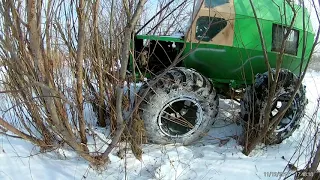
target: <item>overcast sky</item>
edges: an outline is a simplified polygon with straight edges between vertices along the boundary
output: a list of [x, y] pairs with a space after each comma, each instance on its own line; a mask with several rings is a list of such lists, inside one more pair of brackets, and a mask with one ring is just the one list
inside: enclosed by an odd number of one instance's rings
[[[316, 32], [319, 27], [319, 23], [317, 18], [316, 11], [311, 2], [311, 0], [307, 0], [305, 1], [306, 5], [306, 8], [310, 11], [311, 15], [311, 19], [313, 26], [314, 29]], [[320, 14], [319, 10], [319, 6], [317, 1], [316, 4], [316, 8]]]

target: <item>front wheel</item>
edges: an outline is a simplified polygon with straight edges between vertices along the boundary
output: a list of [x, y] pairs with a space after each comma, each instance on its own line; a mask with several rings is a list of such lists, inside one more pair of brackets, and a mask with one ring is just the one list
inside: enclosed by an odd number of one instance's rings
[[[178, 67], [180, 68], [174, 68], [168, 71], [161, 80], [156, 83], [147, 94], [139, 108], [139, 113], [141, 118], [144, 122], [147, 138], [149, 142], [160, 144], [166, 144], [177, 143], [185, 145], [188, 145], [206, 135], [214, 122], [218, 112], [218, 97], [211, 81], [206, 78], [194, 70]], [[146, 84], [141, 87], [139, 94], [141, 97], [144, 93], [148, 85]]]
[[[246, 91], [243, 98], [241, 102], [241, 115], [243, 119], [247, 121], [250, 120], [254, 123], [258, 124], [258, 123], [262, 124], [264, 123], [259, 121], [263, 120], [269, 92], [268, 79], [268, 72], [256, 75], [255, 85], [247, 87]], [[298, 91], [293, 100], [289, 108], [273, 132], [269, 132], [270, 136], [268, 136], [266, 140], [266, 144], [276, 144], [281, 143], [285, 139], [291, 136], [294, 131], [299, 127], [300, 121], [304, 115], [304, 111], [307, 103], [307, 100], [305, 94], [305, 87], [301, 86]], [[272, 100], [271, 110], [270, 115], [270, 120], [274, 117], [287, 105], [290, 98], [291, 98], [298, 80], [297, 76], [287, 70], [281, 70], [279, 76], [278, 83], [276, 89], [275, 96]], [[271, 73], [275, 74], [274, 69]]]

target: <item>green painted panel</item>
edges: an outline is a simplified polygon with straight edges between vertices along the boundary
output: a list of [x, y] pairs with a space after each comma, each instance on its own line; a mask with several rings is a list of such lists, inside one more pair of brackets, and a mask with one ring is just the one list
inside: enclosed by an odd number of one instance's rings
[[160, 41], [175, 42], [184, 42], [184, 39], [180, 38], [181, 37], [168, 36], [164, 36], [148, 35], [137, 35], [136, 38], [139, 39], [155, 40], [158, 41], [156, 40]]
[[[257, 14], [258, 19], [262, 19], [266, 21], [271, 21], [275, 23], [281, 24], [289, 26], [294, 13], [293, 12], [292, 8], [283, 0], [252, 0], [255, 9]], [[253, 11], [249, 0], [234, 0], [235, 10], [236, 15], [242, 16], [253, 17], [254, 17]], [[294, 8], [297, 14], [296, 16], [296, 20], [294, 24], [294, 28], [302, 30], [303, 29], [303, 25], [302, 21], [303, 17], [303, 9], [302, 7], [298, 5], [294, 5]], [[307, 26], [307, 31], [309, 32], [313, 32], [312, 25], [310, 19], [310, 17], [306, 8], [305, 9], [305, 18]], [[238, 19], [237, 16], [236, 19]]]
[[[215, 81], [221, 83], [229, 83], [234, 80], [238, 84], [244, 84], [246, 83], [251, 84], [253, 78], [255, 74], [260, 73], [266, 72], [267, 70], [262, 52], [258, 50], [253, 50], [242, 48], [230, 47], [206, 44], [199, 44], [198, 48], [193, 49], [190, 47], [195, 47], [195, 44], [192, 45], [188, 42], [184, 53], [191, 53], [184, 61], [184, 66], [195, 69], [207, 77], [209, 77]], [[299, 72], [300, 60], [294, 56], [284, 56], [282, 67], [291, 70], [298, 75]], [[269, 52], [268, 55], [270, 62], [271, 68], [276, 66], [277, 53]]]

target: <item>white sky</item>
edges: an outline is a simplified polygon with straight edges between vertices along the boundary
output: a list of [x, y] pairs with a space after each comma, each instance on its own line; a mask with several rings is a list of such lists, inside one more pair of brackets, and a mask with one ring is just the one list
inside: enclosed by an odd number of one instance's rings
[[311, 2], [311, 0], [307, 0], [306, 2], [305, 0], [306, 6], [306, 7], [309, 11], [311, 16], [311, 20], [313, 25], [314, 30], [317, 31], [319, 27], [319, 24], [316, 13], [316, 9], [318, 12], [319, 13], [320, 13], [319, 9], [319, 5], [317, 0], [316, 2], [315, 0], [316, 8], [314, 8]]

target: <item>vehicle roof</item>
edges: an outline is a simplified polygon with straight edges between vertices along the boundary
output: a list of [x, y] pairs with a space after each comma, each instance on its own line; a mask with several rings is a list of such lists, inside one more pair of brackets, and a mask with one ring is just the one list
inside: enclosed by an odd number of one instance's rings
[[[290, 23], [294, 14], [292, 8], [283, 0], [252, 0], [257, 14], [258, 19], [270, 21], [288, 26], [290, 26]], [[296, 20], [294, 24], [294, 29], [303, 30], [303, 8], [305, 11], [305, 20], [306, 28], [305, 28], [307, 32], [314, 33], [308, 10], [297, 4], [294, 4], [293, 7], [297, 12], [296, 16]], [[251, 17], [255, 17], [249, 0], [234, 0], [235, 13], [239, 16], [239, 15]]]

